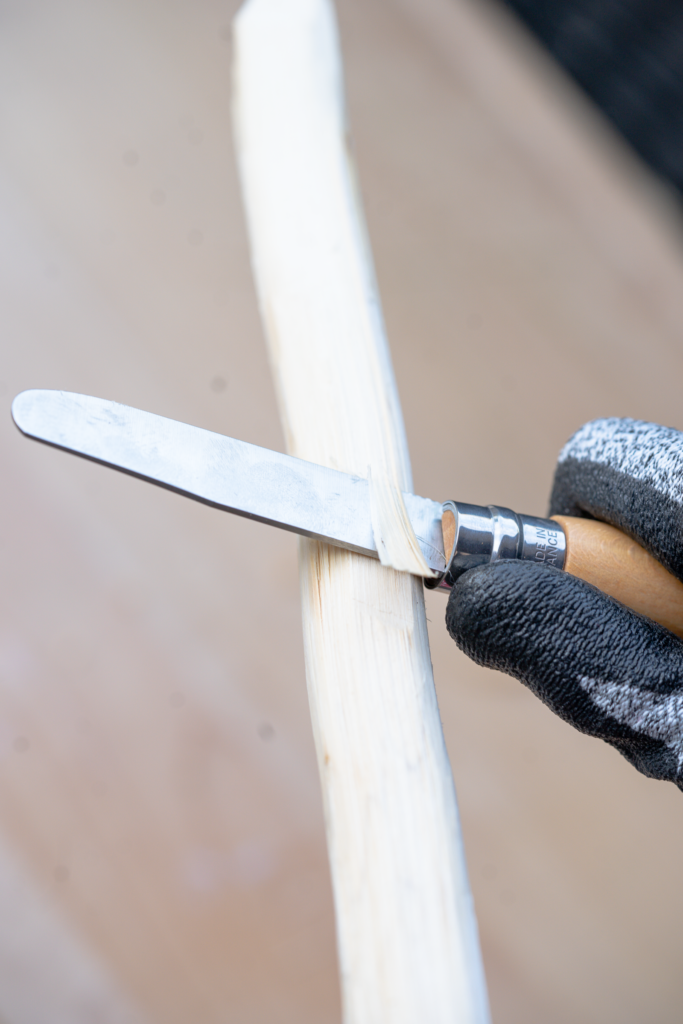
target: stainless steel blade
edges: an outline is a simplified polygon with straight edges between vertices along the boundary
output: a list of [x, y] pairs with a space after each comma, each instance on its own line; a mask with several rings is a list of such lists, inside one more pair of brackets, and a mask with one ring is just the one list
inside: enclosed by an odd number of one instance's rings
[[[18, 429], [28, 436], [149, 481], [208, 505], [366, 555], [378, 558], [371, 523], [369, 487], [366, 480], [131, 407], [75, 393], [31, 389], [16, 396], [11, 411]], [[441, 573], [445, 568], [441, 527], [442, 504], [410, 494], [404, 494], [406, 509], [429, 567]]]

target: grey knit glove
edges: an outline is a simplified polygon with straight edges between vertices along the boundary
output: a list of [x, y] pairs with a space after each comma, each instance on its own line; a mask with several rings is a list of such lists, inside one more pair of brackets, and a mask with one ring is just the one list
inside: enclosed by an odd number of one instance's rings
[[[663, 627], [636, 614], [583, 581], [551, 567], [510, 560], [465, 572], [451, 591], [446, 614], [447, 629], [460, 648], [477, 663], [514, 675], [560, 716], [584, 733], [599, 737], [617, 748], [638, 770], [650, 777], [672, 781], [683, 789], [683, 641]], [[672, 429], [628, 419], [603, 419], [586, 424], [572, 437], [560, 454], [548, 513], [602, 519], [631, 535], [672, 573], [683, 581], [683, 434]]]

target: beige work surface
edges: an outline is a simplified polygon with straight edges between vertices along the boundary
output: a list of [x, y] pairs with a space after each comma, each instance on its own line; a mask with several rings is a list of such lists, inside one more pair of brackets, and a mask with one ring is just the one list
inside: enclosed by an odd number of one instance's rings
[[[21, 439], [9, 421], [9, 399], [26, 387], [65, 388], [121, 401], [278, 449], [283, 445], [252, 285], [230, 135], [230, 0], [9, 0], [0, 7], [1, 566], [0, 647], [0, 1024], [324, 1024], [340, 1020], [332, 904], [304, 680], [295, 538], [227, 515]], [[674, 206], [522, 34], [482, 5], [459, 0], [338, 0], [355, 147], [419, 493], [544, 513], [556, 453], [570, 433], [591, 416], [630, 415], [683, 428], [683, 231]], [[642, 779], [616, 752], [569, 730], [515, 681], [468, 664], [444, 632], [444, 597], [428, 596], [439, 699], [458, 790], [495, 1024], [673, 1024], [682, 1018], [683, 796], [672, 786]]]

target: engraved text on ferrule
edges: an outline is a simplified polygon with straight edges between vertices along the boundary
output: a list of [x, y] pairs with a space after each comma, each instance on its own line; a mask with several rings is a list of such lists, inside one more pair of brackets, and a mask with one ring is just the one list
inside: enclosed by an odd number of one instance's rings
[[536, 544], [535, 561], [544, 562], [552, 565], [556, 565], [558, 552], [558, 532], [551, 530], [538, 527], [536, 531]]

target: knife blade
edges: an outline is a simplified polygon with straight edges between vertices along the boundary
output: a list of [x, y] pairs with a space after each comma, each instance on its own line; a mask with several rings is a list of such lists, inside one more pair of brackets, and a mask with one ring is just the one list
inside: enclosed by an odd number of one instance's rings
[[[379, 558], [372, 530], [369, 483], [365, 479], [283, 454], [168, 418], [113, 402], [70, 392], [33, 389], [18, 394], [11, 405], [15, 425], [26, 436], [133, 475], [213, 507], [365, 555]], [[429, 568], [442, 576], [446, 567], [443, 549], [442, 503], [407, 493], [402, 494], [408, 515]]]
[[[26, 436], [114, 468], [217, 508], [375, 558], [379, 557], [373, 534], [370, 485], [367, 480], [118, 403], [64, 391], [30, 390], [15, 396], [11, 411], [17, 427]], [[405, 492], [402, 499], [426, 562], [436, 577], [423, 580], [426, 588], [449, 591], [463, 573], [475, 567], [507, 559], [522, 559], [564, 570], [585, 580], [637, 611], [683, 637], [683, 585], [631, 538], [602, 522], [561, 516], [551, 520], [521, 515], [501, 506], [481, 506], [452, 501], [441, 503]]]

